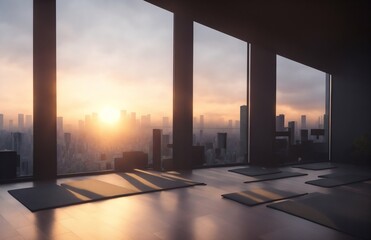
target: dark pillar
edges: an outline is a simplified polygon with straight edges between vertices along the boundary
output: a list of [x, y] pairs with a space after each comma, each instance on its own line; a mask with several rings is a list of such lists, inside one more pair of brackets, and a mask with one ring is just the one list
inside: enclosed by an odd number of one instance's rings
[[33, 172], [35, 179], [51, 179], [56, 178], [57, 174], [56, 147], [56, 61], [56, 0], [34, 0], [33, 3], [33, 77], [33, 97], [34, 105], [33, 109], [34, 125], [34, 148], [33, 152], [34, 156]]
[[332, 86], [332, 100], [331, 133], [331, 160], [337, 162], [364, 164], [371, 165], [371, 156], [370, 152], [371, 146], [371, 110], [371, 81], [370, 83], [371, 73], [367, 74], [360, 72], [349, 72], [351, 73], [340, 75], [333, 75]]
[[193, 108], [193, 21], [176, 13], [174, 15], [174, 30], [173, 63], [173, 157], [175, 169], [191, 169], [192, 156]]
[[161, 161], [161, 156], [162, 144], [161, 146], [162, 130], [160, 129], [153, 129], [153, 169], [157, 171], [161, 171], [162, 170]]
[[255, 45], [251, 45], [250, 82], [250, 164], [255, 165], [263, 165], [267, 166], [275, 164], [273, 156], [275, 135], [276, 94], [276, 54], [261, 48]]

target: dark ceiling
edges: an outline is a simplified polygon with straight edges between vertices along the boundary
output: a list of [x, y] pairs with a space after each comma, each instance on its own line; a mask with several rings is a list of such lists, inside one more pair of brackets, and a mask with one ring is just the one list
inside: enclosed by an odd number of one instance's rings
[[371, 12], [370, 1], [361, 0], [337, 1], [324, 0], [320, 1], [298, 1], [236, 0], [145, 0], [177, 14], [182, 14], [191, 18], [192, 20], [240, 39], [266, 48], [280, 55], [333, 74], [344, 73], [344, 69], [351, 71], [369, 72], [371, 60]]

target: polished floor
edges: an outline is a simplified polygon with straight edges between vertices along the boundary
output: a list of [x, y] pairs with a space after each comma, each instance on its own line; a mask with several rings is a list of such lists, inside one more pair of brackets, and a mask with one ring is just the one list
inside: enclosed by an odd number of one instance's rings
[[[246, 176], [226, 171], [232, 168], [220, 168], [198, 169], [186, 174], [180, 175], [190, 179], [206, 183], [206, 186], [198, 186], [118, 198], [48, 210], [32, 213], [10, 195], [7, 190], [34, 186], [32, 182], [7, 184], [0, 185], [0, 240], [7, 239], [134, 239], [177, 239], [229, 239], [261, 239], [265, 240], [286, 239], [322, 239], [331, 240], [354, 239], [348, 235], [288, 214], [268, 208], [264, 205], [250, 207], [222, 198], [221, 194], [241, 191], [264, 186], [295, 191], [316, 192], [329, 192], [349, 188], [347, 186], [328, 189], [305, 184], [305, 181], [316, 179], [318, 175], [331, 173], [335, 170], [328, 170], [314, 171], [287, 167], [282, 169], [309, 174], [305, 176], [247, 184], [242, 182], [247, 180]], [[93, 178], [115, 184], [115, 174], [106, 174], [95, 176], [59, 179], [58, 184], [68, 181], [87, 178]]]

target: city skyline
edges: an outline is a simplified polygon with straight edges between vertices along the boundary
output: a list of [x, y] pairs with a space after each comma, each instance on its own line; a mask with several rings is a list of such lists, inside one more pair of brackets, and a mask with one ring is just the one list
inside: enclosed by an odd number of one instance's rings
[[[56, 120], [57, 124], [57, 129], [61, 122], [64, 129], [73, 130], [73, 131], [79, 128], [82, 123], [86, 122], [88, 118], [107, 126], [111, 129], [118, 126], [124, 120], [135, 120], [135, 123], [139, 126], [143, 126], [144, 121], [147, 128], [148, 127], [157, 127], [172, 128], [172, 118], [169, 116], [164, 116], [153, 120], [151, 113], [139, 114], [136, 112], [124, 110], [119, 110], [121, 111], [112, 113], [111, 111], [98, 113], [99, 112], [92, 112], [87, 114], [83, 114], [80, 119], [76, 120], [73, 124], [69, 122], [65, 122], [64, 116], [57, 116]], [[193, 124], [193, 129], [215, 129], [219, 128], [223, 129], [235, 129], [239, 128], [241, 119], [242, 107], [246, 108], [243, 112], [249, 111], [246, 105], [241, 105], [238, 119], [227, 119], [221, 122], [216, 122], [209, 119], [203, 114], [194, 117]], [[315, 121], [308, 121], [308, 115], [300, 115], [300, 118], [294, 119], [286, 118], [286, 114], [278, 114], [276, 117], [276, 131], [285, 131], [289, 126], [288, 122], [294, 122], [304, 129], [315, 128], [323, 128], [325, 119], [324, 114], [316, 117], [310, 117]], [[17, 114], [17, 118], [10, 118], [5, 114], [0, 112], [0, 130], [10, 130], [9, 127], [10, 121], [13, 128], [21, 129], [32, 128], [33, 123], [32, 115], [20, 113]], [[116, 116], [103, 116], [99, 114], [113, 114]], [[112, 118], [116, 118], [113, 121]], [[76, 125], [73, 127], [70, 125]]]

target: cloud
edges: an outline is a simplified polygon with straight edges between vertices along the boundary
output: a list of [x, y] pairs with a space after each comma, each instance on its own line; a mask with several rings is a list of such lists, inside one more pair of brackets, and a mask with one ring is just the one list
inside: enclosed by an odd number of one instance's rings
[[[279, 56], [277, 56], [277, 105], [287, 106], [280, 109], [291, 109], [285, 113], [297, 117], [302, 114], [306, 114], [310, 112], [324, 114], [325, 110], [325, 73], [320, 71], [293, 61]], [[277, 112], [278, 114], [282, 112]]]
[[0, 60], [4, 63], [15, 64], [21, 67], [26, 67], [32, 65], [32, 33], [33, 29], [32, 24], [32, 1], [28, 0], [24, 1], [20, 0], [8, 1], [10, 0], [0, 0]]
[[[58, 74], [60, 102], [58, 106], [61, 114], [68, 114], [68, 107], [73, 99], [76, 103], [83, 93], [90, 101], [91, 106], [98, 105], [102, 102], [122, 102], [120, 108], [129, 108], [128, 111], [137, 111], [145, 114], [153, 112], [170, 112], [172, 99], [166, 96], [172, 96], [172, 14], [143, 1], [67, 1], [59, 1], [58, 10], [57, 34], [58, 38]], [[80, 91], [74, 91], [80, 87], [85, 87], [84, 93]]]
[[225, 121], [229, 119], [239, 119], [239, 105], [246, 104], [247, 78], [247, 43], [222, 33], [199, 24], [195, 23], [194, 26], [194, 115], [204, 115], [211, 121]]

